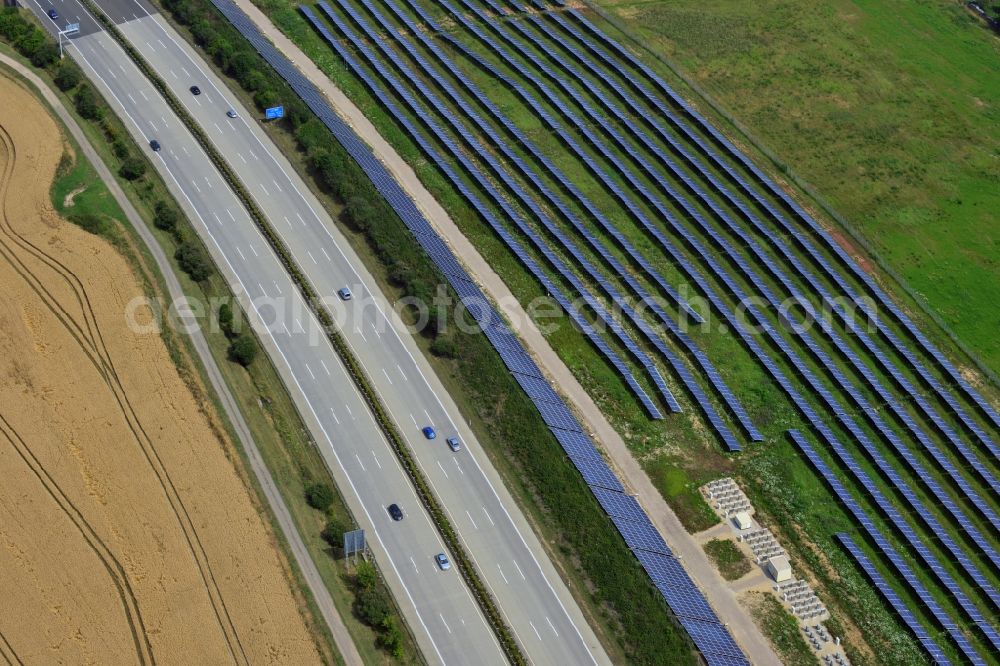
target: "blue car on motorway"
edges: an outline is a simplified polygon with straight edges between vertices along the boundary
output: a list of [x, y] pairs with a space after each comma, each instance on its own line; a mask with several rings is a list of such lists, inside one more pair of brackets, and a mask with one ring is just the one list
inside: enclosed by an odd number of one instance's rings
[[436, 439], [436, 432], [433, 427], [427, 426], [422, 429], [422, 432], [426, 439], [431, 440]]
[[58, 20], [59, 16], [57, 12], [54, 8], [50, 8], [47, 13], [50, 19], [54, 20]]

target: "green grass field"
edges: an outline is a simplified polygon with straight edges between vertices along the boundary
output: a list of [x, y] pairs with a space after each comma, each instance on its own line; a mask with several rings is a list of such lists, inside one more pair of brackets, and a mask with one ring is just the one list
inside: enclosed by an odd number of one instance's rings
[[778, 0], [738, 3], [715, 0], [627, 1], [595, 0], [643, 44], [666, 59], [703, 90], [777, 158], [821, 194], [867, 244], [874, 256], [892, 270], [993, 373], [1000, 374], [1000, 310], [995, 306], [1000, 298], [1000, 135], [1000, 86], [996, 86], [1000, 41], [958, 3], [947, 0], [837, 0], [821, 4]]
[[737, 580], [751, 571], [752, 565], [745, 555], [732, 540], [724, 539], [714, 539], [703, 545], [705, 551], [715, 563], [721, 575], [727, 580]]

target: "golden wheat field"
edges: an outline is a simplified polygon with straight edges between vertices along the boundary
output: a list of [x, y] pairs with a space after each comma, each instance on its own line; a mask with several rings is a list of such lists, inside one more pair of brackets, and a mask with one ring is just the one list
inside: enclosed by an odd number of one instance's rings
[[240, 461], [210, 404], [196, 397], [177, 370], [159, 334], [135, 334], [126, 326], [125, 305], [144, 290], [126, 260], [109, 243], [61, 219], [50, 206], [49, 189], [66, 146], [58, 123], [22, 84], [0, 75], [0, 655], [12, 663], [133, 664], [317, 663], [320, 659], [276, 540], [245, 483]]

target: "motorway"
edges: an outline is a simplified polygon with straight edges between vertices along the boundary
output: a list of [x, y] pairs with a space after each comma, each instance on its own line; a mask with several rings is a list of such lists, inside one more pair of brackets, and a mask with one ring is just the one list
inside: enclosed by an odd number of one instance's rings
[[[151, 7], [136, 0], [104, 0], [98, 4], [155, 69], [205, 131], [256, 200], [318, 293], [325, 296], [330, 310], [402, 433], [532, 663], [609, 663], [606, 654], [456, 408], [402, 324], [330, 218], [258, 125], [258, 118], [238, 102], [199, 57]], [[432, 556], [446, 550], [382, 434], [321, 329], [268, 244], [200, 147], [122, 50], [76, 0], [55, 0], [50, 4], [24, 0], [47, 26], [57, 29], [45, 12], [52, 6], [60, 13], [59, 25], [79, 21], [81, 29], [68, 50], [121, 116], [142, 148], [155, 138], [164, 149], [148, 154], [193, 222], [239, 297], [304, 416], [369, 541], [429, 662], [464, 663], [472, 656], [486, 663], [503, 662], [501, 649], [457, 572], [437, 570]], [[407, 518], [395, 524], [387, 515], [385, 506], [398, 502]], [[465, 446], [456, 455], [447, 448], [443, 438], [457, 434]], [[345, 304], [334, 296], [342, 286], [350, 286], [355, 298]], [[429, 424], [439, 432], [437, 440], [425, 441], [420, 429]], [[192, 84], [202, 88], [199, 97], [188, 92]], [[227, 118], [226, 110], [235, 109], [238, 118]]]

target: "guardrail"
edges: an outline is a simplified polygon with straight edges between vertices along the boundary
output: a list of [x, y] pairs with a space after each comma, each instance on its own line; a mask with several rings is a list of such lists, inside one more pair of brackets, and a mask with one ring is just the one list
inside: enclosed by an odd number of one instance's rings
[[505, 622], [495, 601], [478, 575], [470, 558], [441, 506], [412, 456], [399, 430], [389, 417], [372, 384], [335, 325], [319, 296], [299, 269], [287, 247], [271, 226], [266, 217], [207, 135], [145, 59], [92, 0], [80, 0], [84, 6], [114, 39], [167, 102], [171, 109], [192, 134], [242, 203], [289, 273], [303, 297], [321, 324], [325, 333], [372, 412], [376, 421], [393, 448], [403, 468], [410, 477], [421, 501], [451, 552], [457, 567], [487, 619], [509, 661], [517, 666], [527, 665], [527, 660]]

